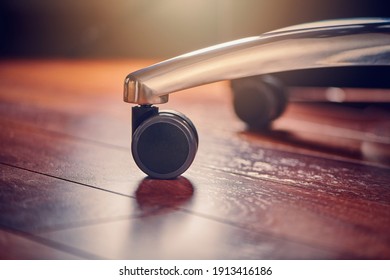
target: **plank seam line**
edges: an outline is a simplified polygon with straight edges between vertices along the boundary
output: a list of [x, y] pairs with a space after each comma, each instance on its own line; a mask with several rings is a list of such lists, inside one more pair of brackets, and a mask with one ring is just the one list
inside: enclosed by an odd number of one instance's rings
[[135, 197], [130, 195], [127, 195], [122, 193], [109, 190], [91, 185], [64, 178], [59, 177], [54, 175], [48, 174], [41, 172], [22, 167], [7, 163], [1, 162], [0, 163], [1, 164], [10, 167], [15, 168], [33, 173], [45, 176], [59, 180], [65, 181], [71, 183], [83, 186], [110, 193], [114, 194], [119, 195], [130, 198], [135, 199]]

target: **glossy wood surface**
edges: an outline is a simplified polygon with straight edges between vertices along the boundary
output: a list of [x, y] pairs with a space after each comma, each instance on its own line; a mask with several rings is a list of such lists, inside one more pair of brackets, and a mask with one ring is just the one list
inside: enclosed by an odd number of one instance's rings
[[[319, 103], [292, 103], [268, 133], [248, 132], [232, 111], [228, 83], [221, 83], [195, 88], [170, 95], [170, 101], [160, 107], [178, 110], [187, 115], [196, 125], [200, 138], [198, 154], [191, 168], [176, 180], [151, 180], [139, 171], [130, 155], [130, 105], [122, 102], [122, 84], [126, 74], [153, 62], [140, 60], [110, 61], [56, 60], [51, 61], [0, 61], [0, 259], [285, 259], [390, 259], [390, 111], [381, 104], [361, 107]], [[307, 89], [291, 88], [291, 95], [300, 97]], [[310, 94], [324, 95], [325, 89], [310, 89]]]

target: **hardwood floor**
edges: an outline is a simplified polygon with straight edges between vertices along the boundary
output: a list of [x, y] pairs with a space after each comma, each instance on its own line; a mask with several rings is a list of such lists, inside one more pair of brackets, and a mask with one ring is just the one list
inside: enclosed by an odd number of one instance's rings
[[[198, 154], [189, 170], [176, 180], [155, 180], [147, 178], [136, 166], [130, 154], [130, 105], [122, 101], [122, 81], [128, 73], [151, 63], [145, 60], [108, 61], [58, 60], [38, 61], [0, 61], [0, 259], [390, 259], [390, 111], [381, 104], [362, 107], [321, 104], [292, 103], [282, 117], [275, 122], [271, 131], [262, 134], [247, 131], [232, 110], [228, 83], [219, 83], [195, 88], [170, 95], [170, 101], [160, 107], [178, 110], [187, 115], [196, 125], [200, 138]], [[291, 94], [299, 94], [307, 89], [293, 88]], [[310, 89], [312, 94], [327, 89]]]

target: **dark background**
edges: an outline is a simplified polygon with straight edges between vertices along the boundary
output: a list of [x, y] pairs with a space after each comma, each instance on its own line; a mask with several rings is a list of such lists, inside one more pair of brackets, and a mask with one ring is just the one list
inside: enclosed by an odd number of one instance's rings
[[312, 21], [348, 17], [358, 17], [389, 16], [390, 12], [386, 6], [386, 1], [346, 1], [282, 0], [118, 0], [111, 1], [91, 0], [72, 0], [66, 1], [44, 0], [0, 0], [0, 57], [13, 57], [105, 57], [110, 58], [133, 57], [142, 57], [165, 58], [221, 42], [255, 35], [281, 27]]

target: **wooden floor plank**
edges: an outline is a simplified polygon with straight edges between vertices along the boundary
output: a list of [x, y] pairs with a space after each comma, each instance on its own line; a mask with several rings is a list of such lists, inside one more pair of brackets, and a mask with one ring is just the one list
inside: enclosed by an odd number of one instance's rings
[[51, 177], [24, 170], [10, 166], [0, 164], [0, 227], [32, 233], [104, 222], [112, 220], [125, 219], [142, 215], [147, 215], [159, 210], [157, 207], [140, 210], [134, 198], [124, 196], [99, 190], [56, 178]]
[[45, 132], [35, 127], [25, 126], [22, 125], [18, 126], [0, 120], [3, 129], [2, 130], [0, 146], [0, 162], [62, 179], [87, 185], [126, 195], [130, 195], [134, 192], [134, 188], [144, 176], [142, 172], [138, 170], [132, 161], [128, 150], [123, 148], [109, 147], [103, 146], [94, 142], [81, 140], [70, 136], [59, 135], [55, 133]]
[[[390, 247], [389, 230], [389, 214], [390, 208], [388, 204], [370, 201], [351, 193], [344, 195], [336, 189], [332, 192], [322, 189], [301, 188], [297, 187], [293, 188], [288, 185], [242, 177], [241, 175], [227, 177], [224, 172], [208, 171], [204, 169], [202, 173], [205, 178], [211, 173], [215, 175], [213, 184], [206, 181], [211, 179], [201, 179], [195, 176], [192, 181], [195, 186], [205, 186], [207, 191], [200, 190], [197, 197], [203, 204], [194, 203], [191, 211], [217, 219], [221, 219], [227, 223], [233, 223], [239, 227], [261, 232], [317, 247], [344, 251], [372, 258], [389, 258]], [[203, 198], [204, 192], [208, 192], [207, 196]], [[203, 203], [209, 199], [209, 204]], [[215, 182], [219, 188], [213, 186]]]

